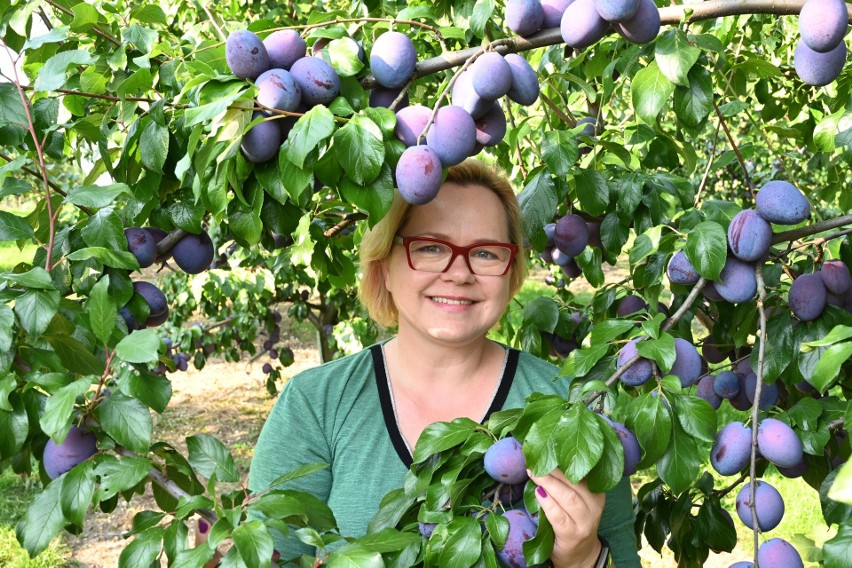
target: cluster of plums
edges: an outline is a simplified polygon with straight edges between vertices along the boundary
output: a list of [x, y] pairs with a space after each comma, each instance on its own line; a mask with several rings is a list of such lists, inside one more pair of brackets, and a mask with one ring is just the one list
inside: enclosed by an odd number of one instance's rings
[[788, 302], [793, 314], [801, 321], [811, 321], [817, 319], [829, 304], [852, 310], [852, 276], [843, 260], [827, 260], [816, 272], [803, 274], [797, 277], [791, 285], [788, 295]]
[[547, 238], [546, 244], [539, 257], [546, 263], [558, 265], [564, 274], [570, 278], [575, 278], [582, 274], [582, 270], [574, 259], [584, 250], [587, 245], [602, 247], [600, 239], [600, 224], [587, 221], [578, 215], [570, 213], [559, 218], [556, 222], [546, 224], [543, 228]]
[[[197, 234], [189, 233], [180, 238], [169, 250], [162, 253], [158, 252], [157, 244], [168, 235], [165, 231], [156, 227], [131, 227], [124, 230], [128, 251], [135, 257], [141, 268], [148, 268], [156, 262], [164, 262], [171, 258], [186, 273], [197, 274], [209, 268], [214, 257], [215, 248], [209, 235], [203, 231]], [[135, 281], [133, 284], [134, 294], [140, 296], [148, 306], [148, 314], [144, 321], [140, 321], [130, 308], [130, 302], [119, 310], [127, 326], [128, 331], [161, 325], [168, 319], [169, 311], [168, 301], [160, 289], [155, 285], [146, 281]]]
[[[773, 418], [765, 418], [758, 424], [757, 439], [757, 452], [774, 465], [784, 476], [797, 477], [804, 473], [803, 445], [793, 429], [783, 421]], [[754, 509], [758, 529], [762, 532], [772, 531], [780, 522], [784, 513], [784, 501], [778, 490], [764, 480], [756, 480], [753, 501], [751, 494], [751, 483], [745, 483], [736, 496], [736, 511], [742, 522], [750, 529], [755, 529], [752, 508]], [[750, 463], [753, 433], [752, 428], [740, 422], [731, 422], [724, 426], [717, 435], [711, 451], [711, 465], [719, 474], [727, 476], [738, 474]], [[763, 543], [758, 552], [758, 561], [761, 566], [776, 566], [786, 568], [803, 567], [802, 559], [795, 548], [783, 539], [773, 538]], [[733, 566], [751, 566], [750, 562], [740, 562]]]
[[292, 365], [294, 361], [294, 353], [289, 346], [279, 351], [276, 346], [280, 339], [280, 324], [282, 317], [279, 312], [273, 310], [272, 317], [273, 324], [270, 330], [268, 338], [263, 342], [262, 347], [264, 351], [268, 354], [270, 360], [264, 363], [262, 367], [262, 372], [267, 375], [273, 372], [274, 368], [274, 362], [278, 361], [285, 367]]
[[800, 39], [794, 54], [794, 67], [797, 74], [805, 83], [816, 86], [827, 85], [836, 79], [844, 67], [847, 51], [844, 39], [847, 29], [849, 17], [845, 0], [807, 0], [800, 11], [799, 18]]

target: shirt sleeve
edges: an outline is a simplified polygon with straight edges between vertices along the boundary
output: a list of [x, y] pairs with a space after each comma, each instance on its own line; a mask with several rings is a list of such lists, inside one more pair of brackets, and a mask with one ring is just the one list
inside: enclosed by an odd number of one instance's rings
[[[267, 489], [276, 478], [300, 466], [313, 463], [331, 464], [331, 455], [321, 417], [322, 405], [313, 403], [299, 387], [299, 378], [294, 377], [284, 387], [279, 398], [263, 426], [256, 445], [250, 468], [248, 484], [249, 490], [253, 493]], [[275, 487], [306, 492], [327, 503], [332, 481], [331, 469], [327, 468]], [[292, 534], [286, 537], [278, 531], [272, 530], [275, 548], [285, 560], [304, 554], [314, 555], [314, 549], [300, 541]], [[249, 509], [249, 518], [263, 518], [260, 514]]]
[[614, 488], [607, 493], [605, 506], [599, 527], [599, 532], [609, 543], [613, 562], [617, 568], [641, 568], [641, 565], [634, 528], [634, 512], [630, 478], [625, 476]]

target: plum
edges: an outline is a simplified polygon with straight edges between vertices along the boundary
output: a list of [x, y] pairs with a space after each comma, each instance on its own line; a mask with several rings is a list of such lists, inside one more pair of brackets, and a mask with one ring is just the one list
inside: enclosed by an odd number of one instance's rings
[[51, 438], [46, 444], [42, 459], [45, 471], [50, 479], [55, 479], [69, 471], [75, 466], [93, 455], [97, 452], [96, 437], [90, 432], [76, 426], [72, 426], [62, 443], [56, 444]]
[[796, 278], [790, 287], [788, 295], [788, 303], [794, 315], [802, 321], [811, 321], [817, 319], [824, 311], [827, 300], [827, 291], [822, 279], [818, 274], [803, 274]]
[[209, 235], [204, 231], [198, 234], [189, 233], [181, 238], [174, 246], [171, 251], [174, 260], [183, 271], [189, 274], [197, 274], [202, 272], [208, 268], [213, 259], [215, 253], [215, 249], [212, 241]]
[[255, 34], [248, 30], [238, 30], [230, 33], [226, 40], [225, 53], [227, 65], [234, 75], [241, 78], [254, 80], [262, 73], [270, 68], [269, 56], [263, 41]]
[[[246, 160], [253, 163], [264, 163], [276, 156], [281, 145], [282, 141], [282, 130], [278, 120], [264, 120], [251, 127], [243, 136], [241, 143], [241, 151]], [[264, 115], [259, 111], [253, 111], [252, 121]]]
[[762, 186], [755, 198], [755, 207], [758, 214], [771, 223], [786, 225], [792, 225], [800, 223], [810, 218], [811, 212], [810, 203], [800, 190], [788, 182], [780, 180], [773, 180]]
[[570, 278], [576, 278], [582, 275], [582, 270], [575, 260], [572, 258], [568, 263], [561, 267], [561, 269], [564, 275]]
[[630, 42], [637, 44], [645, 44], [655, 39], [659, 33], [661, 25], [659, 10], [653, 0], [639, 0], [639, 4], [635, 13], [630, 19], [613, 24], [613, 27], [617, 33]]
[[729, 568], [753, 568], [754, 566], [753, 562], [747, 561], [739, 561], [732, 564], [731, 564]]
[[418, 522], [418, 529], [421, 535], [426, 538], [430, 538], [435, 529], [437, 525], [436, 523], [430, 523]]
[[157, 242], [151, 233], [144, 228], [134, 227], [130, 227], [123, 230], [127, 243], [128, 251], [136, 258], [140, 268], [145, 268], [151, 266], [154, 262], [157, 256]]
[[815, 86], [824, 86], [835, 80], [840, 74], [845, 63], [847, 50], [844, 40], [831, 50], [823, 53], [811, 49], [804, 41], [800, 41], [796, 48], [794, 55], [794, 67], [798, 76], [807, 84]]
[[808, 468], [807, 463], [803, 458], [801, 461], [794, 465], [790, 467], [776, 466], [778, 472], [785, 477], [790, 478], [797, 478], [801, 477], [806, 473]]
[[583, 218], [574, 214], [566, 214], [557, 221], [554, 236], [556, 246], [567, 255], [571, 257], [579, 255], [588, 244], [588, 226]]
[[542, 29], [556, 28], [560, 26], [562, 17], [566, 9], [574, 0], [541, 0], [541, 3], [543, 11]]
[[748, 262], [755, 261], [765, 256], [771, 246], [772, 234], [772, 229], [768, 222], [751, 209], [746, 209], [739, 212], [732, 220], [728, 228], [727, 237], [728, 243], [732, 253], [741, 260]]
[[736, 396], [740, 390], [740, 379], [734, 372], [727, 370], [719, 373], [715, 376], [713, 388], [715, 393], [720, 397], [726, 399], [730, 399]]
[[643, 298], [635, 294], [631, 294], [621, 299], [617, 307], [616, 313], [618, 317], [624, 317], [647, 309], [648, 305]]
[[340, 81], [339, 77], [330, 64], [320, 57], [303, 57], [295, 62], [291, 67], [290, 72], [300, 87], [303, 101], [310, 106], [321, 104], [327, 105], [337, 97], [340, 91]]
[[697, 381], [701, 374], [702, 365], [700, 356], [695, 346], [688, 341], [682, 338], [675, 338], [675, 361], [669, 373], [670, 374], [679, 377], [682, 387], [692, 386]]
[[[764, 532], [774, 529], [780, 522], [784, 513], [784, 502], [779, 492], [771, 485], [763, 481], [757, 481], [755, 488], [754, 505], [759, 529]], [[751, 482], [744, 484], [738, 493], [736, 500], [736, 507], [737, 513], [742, 522], [750, 529], [754, 529], [751, 510]]]
[[411, 39], [401, 32], [389, 31], [380, 35], [374, 42], [370, 55], [370, 68], [377, 82], [381, 85], [388, 88], [398, 88], [403, 86], [413, 74], [416, 66], [417, 58], [416, 49]]
[[307, 46], [305, 41], [296, 30], [289, 29], [275, 31], [268, 35], [263, 41], [268, 53], [270, 67], [280, 69], [289, 70], [295, 61], [306, 56]]
[[290, 112], [294, 111], [298, 108], [301, 101], [301, 89], [290, 72], [286, 70], [277, 68], [267, 70], [258, 77], [256, 81], [258, 92], [256, 99], [259, 103], [267, 107]]
[[143, 326], [140, 326], [135, 318], [127, 307], [124, 307], [119, 310], [119, 314], [121, 315], [125, 322], [128, 332], [131, 332], [141, 328]]
[[723, 352], [719, 349], [719, 345], [715, 343], [715, 340], [712, 335], [707, 335], [702, 342], [702, 354], [704, 358], [708, 363], [717, 364], [722, 362], [730, 357], [733, 351]]
[[675, 284], [686, 285], [692, 285], [698, 282], [700, 276], [697, 272], [692, 264], [688, 259], [684, 251], [680, 250], [671, 257], [667, 267], [667, 273], [670, 281]]
[[[776, 383], [766, 383], [764, 382], [761, 387], [761, 392], [759, 408], [763, 410], [770, 408], [778, 403], [779, 395], [779, 390]], [[741, 383], [741, 388], [744, 392], [748, 400], [752, 405], [754, 402], [754, 396], [756, 391], [757, 377], [756, 373], [750, 372], [743, 376]]]
[[511, 509], [500, 514], [509, 521], [509, 526], [508, 535], [505, 544], [501, 550], [497, 551], [497, 558], [501, 565], [507, 568], [523, 568], [528, 567], [523, 552], [523, 542], [532, 538], [535, 534], [537, 526], [530, 516], [525, 510], [517, 509]]
[[[370, 91], [369, 102], [369, 107], [382, 107], [389, 108], [393, 102], [397, 99], [402, 91], [400, 88], [388, 88], [378, 85]], [[410, 101], [407, 90], [394, 109], [399, 110], [408, 107]]]
[[612, 23], [622, 22], [633, 18], [637, 11], [639, 6], [639, 0], [594, 0], [596, 9], [601, 17], [605, 20]]
[[478, 143], [488, 147], [495, 146], [501, 142], [505, 136], [507, 129], [507, 124], [505, 116], [499, 102], [494, 101], [491, 110], [481, 118], [475, 121], [476, 129], [476, 140]]
[[[637, 362], [630, 366], [620, 377], [622, 382], [629, 386], [639, 386], [647, 382], [653, 376], [653, 366], [652, 362], [641, 357]], [[632, 340], [623, 346], [619, 353], [617, 361], [617, 367], [621, 369], [627, 362], [638, 354], [636, 347], [639, 338]]]
[[540, 88], [537, 74], [525, 58], [515, 53], [511, 53], [504, 56], [504, 60], [508, 65], [510, 69], [512, 77], [512, 82], [507, 94], [511, 100], [521, 105], [528, 106], [532, 104], [537, 100], [540, 93]]
[[396, 137], [408, 147], [414, 146], [418, 144], [418, 138], [428, 122], [433, 110], [421, 105], [412, 105], [401, 109], [396, 112], [396, 125], [394, 130]]
[[726, 476], [735, 474], [742, 470], [750, 461], [752, 438], [752, 429], [741, 422], [730, 422], [718, 432], [711, 450], [711, 466], [719, 473]]
[[721, 272], [718, 281], [715, 282], [715, 289], [724, 300], [733, 303], [742, 303], [751, 300], [755, 295], [757, 291], [757, 284], [754, 270], [754, 266], [733, 256], [729, 255]]
[[426, 136], [428, 146], [436, 152], [442, 165], [447, 167], [459, 164], [472, 154], [476, 141], [476, 125], [474, 120], [468, 112], [456, 105], [448, 105], [442, 107], [437, 111], [433, 123]]
[[627, 428], [624, 424], [610, 420], [610, 418], [603, 416], [613, 429], [621, 442], [624, 452], [624, 470], [623, 475], [628, 476], [635, 473], [641, 457], [641, 449], [635, 434]]
[[523, 497], [524, 492], [525, 482], [514, 484], [499, 484], [499, 490], [496, 497], [503, 506], [510, 506], [519, 503]]
[[396, 183], [402, 197], [408, 202], [415, 205], [421, 205], [429, 202], [435, 197], [442, 183], [443, 175], [441, 161], [437, 153], [431, 147], [424, 145], [408, 147], [400, 157], [395, 170]]
[[757, 560], [759, 566], [777, 568], [803, 568], [804, 565], [800, 555], [790, 543], [780, 538], [773, 538], [761, 544], [758, 551]]
[[540, 0], [507, 0], [504, 13], [504, 20], [507, 27], [513, 32], [521, 36], [528, 36], [533, 34], [541, 29], [544, 19], [544, 11]]
[[480, 55], [470, 67], [471, 78], [474, 91], [483, 99], [494, 101], [507, 93], [512, 85], [512, 70], [501, 54], [490, 50]]
[[566, 9], [563, 15], [560, 26], [562, 38], [567, 45], [576, 49], [581, 49], [592, 45], [604, 37], [610, 28], [610, 23], [603, 19], [596, 9], [595, 0], [575, 0]]
[[145, 301], [149, 308], [149, 315], [143, 325], [146, 327], [155, 327], [160, 325], [168, 319], [169, 309], [167, 299], [157, 286], [147, 281], [134, 281], [133, 286], [134, 292], [140, 295]]
[[492, 479], [502, 483], [513, 484], [522, 483], [527, 480], [526, 465], [521, 443], [513, 437], [509, 436], [497, 441], [486, 450], [483, 459], [485, 470]]
[[852, 285], [852, 277], [845, 263], [841, 260], [829, 260], [823, 263], [820, 269], [819, 274], [828, 292], [840, 296], [845, 295]]
[[574, 339], [566, 338], [557, 334], [551, 334], [549, 338], [550, 351], [553, 356], [564, 358], [568, 356], [571, 352], [580, 347], [578, 343]]
[[472, 83], [472, 73], [466, 70], [458, 75], [453, 84], [451, 96], [451, 104], [461, 107], [475, 119], [482, 118], [491, 108], [493, 102], [482, 98], [474, 91]]
[[567, 266], [571, 261], [573, 257], [568, 256], [557, 247], [554, 247], [551, 252], [551, 259], [553, 263], [558, 265], [561, 267]]
[[782, 421], [772, 418], [763, 418], [758, 427], [757, 439], [758, 449], [764, 457], [777, 466], [791, 468], [803, 460], [803, 445], [799, 438], [791, 427]]
[[843, 40], [846, 33], [849, 18], [846, 3], [842, 0], [808, 0], [803, 4], [798, 18], [801, 40], [813, 51], [824, 53], [836, 48]]
[[721, 405], [722, 401], [721, 397], [715, 392], [715, 377], [711, 375], [706, 375], [699, 380], [696, 391], [696, 395], [710, 404], [714, 409], [718, 409]]

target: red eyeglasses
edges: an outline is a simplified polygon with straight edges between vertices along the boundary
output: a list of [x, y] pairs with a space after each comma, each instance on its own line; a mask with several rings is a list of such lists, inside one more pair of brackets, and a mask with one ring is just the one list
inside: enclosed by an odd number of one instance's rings
[[518, 249], [517, 245], [510, 243], [491, 242], [477, 243], [467, 246], [458, 246], [438, 238], [413, 236], [406, 237], [397, 235], [394, 239], [395, 243], [405, 246], [409, 266], [415, 270], [434, 273], [442, 273], [447, 271], [457, 256], [461, 255], [465, 260], [468, 267], [473, 274], [491, 276], [501, 276], [507, 273]]

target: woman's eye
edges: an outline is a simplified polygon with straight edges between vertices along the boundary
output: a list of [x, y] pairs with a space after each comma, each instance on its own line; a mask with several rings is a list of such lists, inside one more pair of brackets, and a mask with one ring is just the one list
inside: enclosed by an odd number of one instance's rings
[[480, 249], [475, 251], [474, 256], [483, 260], [494, 260], [498, 259], [498, 256], [492, 252], [484, 249]]

